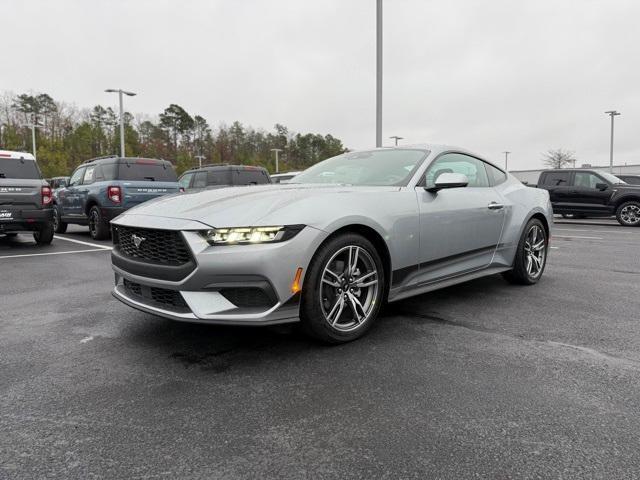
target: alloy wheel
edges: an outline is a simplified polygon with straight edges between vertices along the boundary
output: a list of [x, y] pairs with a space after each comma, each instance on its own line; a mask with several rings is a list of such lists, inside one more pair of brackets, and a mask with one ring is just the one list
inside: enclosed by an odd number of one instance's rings
[[547, 245], [544, 231], [542, 229], [539, 225], [532, 225], [527, 233], [524, 244], [525, 256], [525, 267], [528, 275], [533, 279], [534, 279], [541, 275], [545, 262]]
[[55, 232], [58, 232], [59, 228], [59, 213], [57, 209], [57, 208], [54, 207], [53, 216], [53, 227]]
[[340, 249], [329, 259], [323, 270], [320, 285], [320, 302], [321, 310], [325, 319], [332, 328], [344, 332], [353, 331], [365, 323], [371, 316], [378, 296], [379, 282], [379, 273], [374, 260], [367, 250], [357, 245], [349, 245]]
[[90, 212], [89, 219], [89, 229], [92, 237], [95, 237], [97, 234], [97, 228], [99, 220], [97, 211], [93, 210]]
[[620, 213], [620, 217], [624, 223], [630, 225], [634, 225], [640, 222], [640, 206], [633, 204], [631, 204], [626, 206], [622, 209]]

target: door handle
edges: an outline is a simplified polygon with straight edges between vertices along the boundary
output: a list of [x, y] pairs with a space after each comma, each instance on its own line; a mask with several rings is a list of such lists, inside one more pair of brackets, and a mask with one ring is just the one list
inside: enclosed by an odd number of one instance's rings
[[488, 204], [488, 208], [492, 210], [499, 210], [504, 208], [504, 204], [500, 204], [494, 201], [493, 201]]

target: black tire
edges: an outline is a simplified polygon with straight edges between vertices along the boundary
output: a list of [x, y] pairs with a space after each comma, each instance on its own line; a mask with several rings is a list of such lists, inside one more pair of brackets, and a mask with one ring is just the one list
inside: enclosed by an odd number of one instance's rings
[[[538, 282], [542, 275], [546, 264], [548, 253], [548, 238], [544, 226], [540, 220], [533, 218], [526, 225], [518, 245], [516, 255], [514, 260], [513, 269], [507, 272], [503, 273], [503, 277], [511, 283], [523, 285], [532, 285]], [[531, 236], [535, 228], [536, 237], [533, 241]], [[542, 249], [531, 249], [536, 245], [541, 245]], [[528, 260], [532, 255], [535, 259]]]
[[640, 226], [640, 201], [634, 201], [636, 200], [623, 203], [617, 208], [616, 213], [616, 218], [619, 223], [624, 226], [631, 227], [635, 227]]
[[34, 239], [38, 245], [48, 245], [52, 242], [54, 235], [54, 231], [53, 222], [48, 222], [41, 225], [38, 230], [33, 233]]
[[89, 212], [89, 216], [88, 220], [90, 236], [95, 240], [103, 240], [108, 238], [110, 233], [109, 228], [109, 224], [105, 222], [98, 206], [94, 205]]
[[61, 234], [66, 232], [68, 224], [62, 221], [59, 208], [56, 204], [53, 207], [53, 220], [54, 232], [57, 234]]
[[[369, 330], [376, 319], [385, 295], [385, 281], [384, 268], [379, 254], [371, 242], [359, 234], [347, 233], [332, 238], [318, 249], [309, 265], [303, 285], [300, 312], [302, 327], [306, 333], [324, 342], [334, 344], [349, 342], [361, 337]], [[322, 281], [323, 275], [335, 285]], [[357, 258], [354, 263], [350, 261], [353, 257]], [[349, 268], [350, 262], [356, 265]], [[334, 323], [327, 319], [334, 318]]]

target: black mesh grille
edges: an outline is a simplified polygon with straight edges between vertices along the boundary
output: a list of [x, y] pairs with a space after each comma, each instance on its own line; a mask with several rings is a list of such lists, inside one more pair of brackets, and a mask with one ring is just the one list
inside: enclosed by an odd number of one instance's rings
[[128, 292], [138, 296], [142, 296], [141, 287], [141, 285], [137, 283], [131, 282], [125, 279], [124, 279], [123, 283]]
[[261, 288], [243, 287], [241, 288], [224, 288], [219, 291], [225, 298], [238, 307], [244, 308], [272, 307], [275, 303]]
[[151, 301], [159, 306], [168, 307], [173, 307], [174, 310], [181, 311], [188, 311], [188, 306], [178, 291], [171, 290], [155, 287], [149, 287], [124, 279], [122, 283], [129, 294], [135, 296]]
[[[190, 252], [179, 231], [165, 230], [145, 229], [132, 227], [116, 226], [115, 230], [117, 234], [113, 239], [117, 242], [116, 247], [121, 254], [129, 257], [159, 264], [174, 265], [182, 265], [189, 262], [191, 258]], [[138, 246], [133, 241], [140, 238]]]

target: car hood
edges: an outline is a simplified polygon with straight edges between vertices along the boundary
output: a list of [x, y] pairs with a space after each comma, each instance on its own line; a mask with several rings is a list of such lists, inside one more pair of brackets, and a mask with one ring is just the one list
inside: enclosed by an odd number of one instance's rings
[[[335, 217], [339, 205], [358, 203], [382, 191], [395, 191], [400, 187], [377, 187], [333, 185], [272, 184], [260, 186], [240, 186], [190, 192], [160, 197], [133, 208], [122, 214], [126, 216], [139, 215], [161, 217], [195, 221], [214, 227], [264, 226], [269, 225], [302, 224], [318, 227], [326, 222], [327, 217]], [[354, 202], [356, 196], [359, 201]]]

